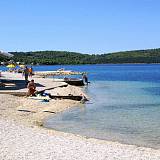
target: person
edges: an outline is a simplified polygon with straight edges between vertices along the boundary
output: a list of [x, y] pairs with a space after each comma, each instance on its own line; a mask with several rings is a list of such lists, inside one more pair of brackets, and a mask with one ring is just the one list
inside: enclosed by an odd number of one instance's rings
[[28, 89], [27, 97], [28, 96], [34, 96], [36, 91], [36, 86], [33, 79], [28, 83], [27, 87]]
[[31, 78], [33, 74], [33, 70], [32, 65], [29, 69], [29, 75]]
[[25, 80], [26, 84], [28, 84], [28, 80], [29, 70], [27, 66], [26, 66], [23, 72], [24, 77], [25, 75]]
[[88, 101], [88, 100], [85, 95], [81, 94], [80, 95], [82, 98], [80, 102], [80, 103], [84, 103], [83, 104], [87, 101]]
[[88, 83], [88, 78], [86, 74], [83, 74], [83, 77], [82, 77], [85, 83], [88, 85], [89, 81]]

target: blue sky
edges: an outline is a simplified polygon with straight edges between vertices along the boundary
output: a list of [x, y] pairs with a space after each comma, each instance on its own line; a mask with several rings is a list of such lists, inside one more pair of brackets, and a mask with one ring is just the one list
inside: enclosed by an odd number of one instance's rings
[[160, 1], [158, 0], [0, 0], [0, 49], [7, 51], [24, 51], [47, 50], [57, 50], [74, 51], [83, 53], [96, 54], [120, 51], [129, 50], [153, 48], [160, 48]]

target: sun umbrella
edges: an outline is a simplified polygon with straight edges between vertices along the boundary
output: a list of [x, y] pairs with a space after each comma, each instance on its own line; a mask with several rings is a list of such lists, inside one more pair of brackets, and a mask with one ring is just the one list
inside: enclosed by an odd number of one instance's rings
[[15, 68], [16, 66], [14, 64], [10, 64], [5, 67], [11, 68]]

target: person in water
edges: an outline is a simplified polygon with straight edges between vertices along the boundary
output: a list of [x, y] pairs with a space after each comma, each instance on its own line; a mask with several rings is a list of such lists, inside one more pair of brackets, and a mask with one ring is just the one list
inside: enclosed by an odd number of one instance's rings
[[88, 83], [88, 78], [86, 74], [82, 74], [84, 75], [82, 77], [84, 81], [88, 86], [89, 81]]
[[80, 94], [80, 95], [82, 98], [80, 102], [80, 103], [84, 103], [83, 104], [87, 101], [88, 101], [88, 100], [84, 94]]
[[28, 83], [27, 87], [28, 89], [27, 97], [28, 96], [35, 96], [36, 88], [36, 86], [33, 79]]

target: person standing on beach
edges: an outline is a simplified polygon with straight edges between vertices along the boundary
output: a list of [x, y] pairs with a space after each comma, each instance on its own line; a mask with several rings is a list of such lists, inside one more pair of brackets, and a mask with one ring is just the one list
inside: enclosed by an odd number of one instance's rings
[[32, 65], [29, 69], [29, 77], [31, 77], [32, 79], [33, 71]]
[[85, 83], [88, 85], [89, 81], [88, 83], [88, 78], [86, 74], [83, 74], [83, 77], [81, 78], [83, 78]]
[[28, 83], [29, 70], [27, 66], [26, 66], [23, 72], [24, 77], [25, 75], [25, 81], [27, 85]]

